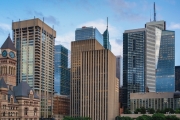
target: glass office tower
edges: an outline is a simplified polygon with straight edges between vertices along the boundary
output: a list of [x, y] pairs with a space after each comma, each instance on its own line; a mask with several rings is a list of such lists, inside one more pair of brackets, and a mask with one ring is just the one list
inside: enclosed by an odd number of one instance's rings
[[75, 32], [75, 41], [83, 40], [96, 39], [103, 47], [103, 37], [101, 33], [99, 32], [97, 28], [89, 27], [85, 27], [85, 26], [81, 28], [77, 28]]
[[[130, 108], [130, 93], [143, 92], [145, 92], [145, 52], [145, 42], [146, 36], [145, 38], [146, 33], [146, 29], [144, 28], [140, 28], [142, 29], [126, 30], [123, 34], [123, 89], [125, 90], [126, 94], [124, 94], [123, 98], [127, 100], [123, 100], [123, 103], [122, 103], [125, 108]], [[128, 103], [125, 103], [126, 102]]]
[[69, 95], [70, 93], [70, 68], [68, 68], [69, 66], [70, 60], [69, 62], [70, 58], [69, 60], [70, 52], [69, 53], [68, 49], [61, 45], [55, 45], [55, 52], [54, 57], [55, 59], [54, 64], [55, 68], [54, 79], [54, 89], [55, 93], [57, 93], [63, 95]]
[[175, 91], [180, 91], [180, 66], [175, 66]]
[[163, 30], [161, 31], [160, 29], [156, 28], [156, 35], [158, 39], [157, 38], [156, 48], [157, 54], [155, 54], [159, 56], [155, 56], [158, 58], [156, 62], [156, 92], [174, 92], [175, 90], [175, 32], [173, 31]]
[[107, 29], [104, 31], [103, 36], [103, 46], [106, 50], [107, 49], [111, 50], [111, 45], [109, 41], [109, 35], [108, 26]]

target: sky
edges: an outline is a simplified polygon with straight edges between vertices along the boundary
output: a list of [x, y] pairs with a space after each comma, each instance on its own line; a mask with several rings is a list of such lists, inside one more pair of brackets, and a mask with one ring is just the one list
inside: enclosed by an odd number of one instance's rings
[[107, 25], [106, 20], [108, 16], [110, 42], [111, 44], [112, 52], [116, 55], [122, 55], [123, 53], [122, 49], [123, 45], [123, 31], [131, 29], [144, 28], [146, 22], [153, 20], [153, 3], [156, 2], [156, 21], [162, 20], [166, 20], [166, 26], [167, 30], [171, 30], [175, 31], [175, 65], [180, 65], [180, 56], [178, 52], [180, 52], [180, 6], [180, 0], [15, 0], [0, 0], [0, 47], [6, 39], [9, 33], [10, 33], [12, 37], [12, 21], [27, 20], [27, 19], [40, 18], [42, 21], [44, 17], [44, 22], [55, 29], [57, 34], [55, 41], [55, 44], [61, 44], [66, 47], [70, 50], [70, 43], [75, 40], [75, 32], [76, 28], [80, 28], [83, 26], [92, 26], [97, 28], [102, 34], [105, 30]]

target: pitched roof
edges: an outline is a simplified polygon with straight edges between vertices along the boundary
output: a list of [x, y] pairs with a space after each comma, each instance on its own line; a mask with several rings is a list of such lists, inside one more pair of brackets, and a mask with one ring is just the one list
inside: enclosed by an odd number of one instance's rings
[[[29, 97], [30, 90], [32, 90], [30, 86], [29, 86], [27, 82], [23, 81], [19, 84], [18, 85], [18, 86], [13, 87], [14, 96], [17, 97]], [[35, 99], [39, 99], [39, 98], [35, 93], [33, 90], [34, 97]]]
[[18, 103], [18, 101], [17, 101], [15, 96], [14, 95], [13, 91], [9, 90], [8, 91], [8, 100], [10, 103], [10, 99], [11, 95], [12, 95], [14, 99], [14, 103]]
[[14, 51], [16, 51], [16, 50], [12, 41], [9, 35], [8, 37], [1, 47], [1, 49], [10, 49]]
[[3, 78], [1, 78], [0, 83], [0, 88], [8, 88], [6, 83], [5, 82]]

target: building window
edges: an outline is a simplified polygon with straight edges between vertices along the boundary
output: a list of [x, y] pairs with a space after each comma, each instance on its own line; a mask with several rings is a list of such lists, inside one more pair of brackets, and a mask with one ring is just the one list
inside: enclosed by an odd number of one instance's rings
[[134, 55], [133, 58], [133, 68], [136, 67], [136, 59]]
[[136, 49], [136, 40], [133, 40], [133, 51], [137, 50]]
[[5, 116], [5, 112], [3, 112], [3, 116]]
[[37, 108], [35, 108], [34, 111], [34, 116], [38, 115], [37, 114]]
[[135, 82], [136, 80], [136, 75], [137, 74], [133, 73], [133, 84], [137, 83]]
[[28, 108], [25, 108], [24, 111], [24, 115], [28, 115]]
[[13, 98], [10, 99], [11, 104], [13, 104]]

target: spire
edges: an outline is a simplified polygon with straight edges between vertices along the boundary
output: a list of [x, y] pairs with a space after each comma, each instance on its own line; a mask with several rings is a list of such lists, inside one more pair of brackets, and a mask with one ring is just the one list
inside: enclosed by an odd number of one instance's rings
[[155, 1], [154, 3], [154, 21], [156, 21], [156, 16], [155, 5]]
[[107, 30], [108, 28], [108, 16], [107, 18]]
[[1, 49], [10, 49], [14, 51], [16, 51], [16, 50], [12, 41], [10, 37], [10, 33], [8, 36], [8, 37], [1, 47]]

